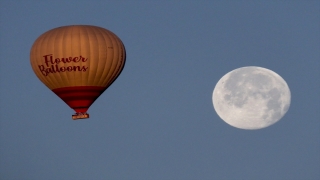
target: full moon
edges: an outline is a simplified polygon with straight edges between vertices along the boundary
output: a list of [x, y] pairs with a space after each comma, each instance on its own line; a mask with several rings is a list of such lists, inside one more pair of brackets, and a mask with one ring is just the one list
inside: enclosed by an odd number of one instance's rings
[[251, 130], [265, 128], [277, 122], [285, 115], [289, 108], [291, 100], [291, 94], [288, 86], [284, 79], [276, 73], [268, 69], [260, 67], [249, 66], [236, 69], [228, 73], [221, 78], [216, 85], [213, 92], [212, 99], [214, 108], [220, 118], [230, 125], [242, 129], [247, 129]]

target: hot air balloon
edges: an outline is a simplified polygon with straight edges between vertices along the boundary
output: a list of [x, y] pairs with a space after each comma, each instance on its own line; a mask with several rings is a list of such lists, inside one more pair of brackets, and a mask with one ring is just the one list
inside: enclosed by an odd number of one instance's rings
[[30, 56], [30, 60], [32, 68], [36, 75], [43, 83], [66, 103], [66, 104], [77, 112], [71, 118], [75, 120], [80, 119], [89, 118], [87, 111], [93, 103], [117, 78], [123, 69], [125, 64], [126, 58], [125, 48], [121, 40], [115, 34], [108, 30], [100, 27], [87, 25], [73, 25], [55, 28], [44, 33], [36, 39], [31, 49]]

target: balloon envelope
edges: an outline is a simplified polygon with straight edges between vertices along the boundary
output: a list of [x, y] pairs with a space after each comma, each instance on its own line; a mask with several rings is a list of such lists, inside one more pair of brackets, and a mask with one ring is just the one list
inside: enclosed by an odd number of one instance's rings
[[30, 56], [31, 65], [38, 78], [51, 90], [73, 109], [78, 113], [85, 113], [94, 101], [114, 82], [121, 72], [125, 64], [126, 56], [125, 48], [121, 40], [115, 34], [108, 30], [100, 27], [85, 25], [74, 25], [55, 28], [46, 32], [36, 39], [31, 49]]

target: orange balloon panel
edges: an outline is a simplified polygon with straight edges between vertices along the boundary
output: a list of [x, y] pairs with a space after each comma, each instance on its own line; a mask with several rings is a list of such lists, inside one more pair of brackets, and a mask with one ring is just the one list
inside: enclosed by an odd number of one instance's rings
[[84, 25], [74, 25], [56, 28], [48, 31], [41, 35], [34, 43], [31, 49], [30, 56], [30, 61], [33, 69], [38, 78], [50, 89], [55, 93], [71, 107], [77, 112], [86, 112], [90, 106], [100, 95], [106, 89], [112, 84], [121, 72], [124, 66], [126, 58], [125, 48], [121, 40], [115, 34], [108, 30], [100, 27]]

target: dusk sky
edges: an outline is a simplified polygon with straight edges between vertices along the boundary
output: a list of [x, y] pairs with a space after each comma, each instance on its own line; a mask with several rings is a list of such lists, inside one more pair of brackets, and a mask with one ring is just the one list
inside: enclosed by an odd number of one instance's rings
[[[22, 1], [0, 0], [0, 180], [199, 180], [320, 180], [320, 1], [314, 0], [271, 1], [247, 0], [214, 0], [134, 1], [88, 0]], [[115, 33], [122, 41], [126, 49], [127, 58], [125, 66], [120, 76], [95, 102], [89, 109], [90, 118], [73, 122], [71, 115], [75, 112], [42, 83], [33, 72], [30, 63], [30, 50], [34, 42], [41, 34], [56, 27], [79, 24], [103, 27]], [[233, 127], [222, 121], [213, 108], [212, 93], [216, 84], [222, 76], [235, 69], [247, 66], [257, 66], [269, 69], [280, 75], [287, 83], [291, 92], [291, 105], [285, 116], [278, 122], [266, 128], [258, 130], [244, 130]]]

